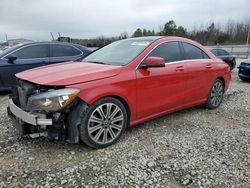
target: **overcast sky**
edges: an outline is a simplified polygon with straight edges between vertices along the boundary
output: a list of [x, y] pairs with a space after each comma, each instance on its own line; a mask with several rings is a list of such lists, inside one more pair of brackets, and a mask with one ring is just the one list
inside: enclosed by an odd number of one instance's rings
[[152, 0], [63, 0], [0, 0], [0, 41], [4, 41], [6, 33], [9, 39], [18, 38], [24, 38], [40, 41], [52, 40], [49, 32], [52, 31], [57, 36], [58, 30], [64, 36], [69, 36], [73, 38], [94, 38], [102, 35], [107, 36], [117, 36], [126, 31], [130, 35], [139, 27], [158, 30], [160, 26], [170, 20], [174, 20], [178, 25], [182, 25], [190, 30], [195, 26], [200, 27], [201, 23], [205, 26], [213, 21], [223, 25], [230, 20], [239, 21], [250, 21], [250, 0]]

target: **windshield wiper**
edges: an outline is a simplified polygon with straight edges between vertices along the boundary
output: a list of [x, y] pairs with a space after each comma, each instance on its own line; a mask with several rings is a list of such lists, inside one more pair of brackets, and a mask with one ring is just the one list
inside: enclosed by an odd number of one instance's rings
[[99, 64], [103, 64], [108, 65], [106, 63], [95, 61], [89, 61], [87, 62]]

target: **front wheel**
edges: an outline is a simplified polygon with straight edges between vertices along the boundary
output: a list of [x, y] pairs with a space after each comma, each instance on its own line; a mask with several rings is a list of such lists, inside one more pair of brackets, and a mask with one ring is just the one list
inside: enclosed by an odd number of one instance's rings
[[219, 79], [216, 79], [213, 84], [210, 90], [209, 91], [207, 98], [207, 101], [205, 105], [207, 108], [212, 109], [219, 107], [222, 101], [224, 92], [224, 86], [223, 82]]
[[86, 144], [91, 147], [96, 148], [103, 148], [113, 144], [117, 141], [124, 131], [127, 125], [128, 117], [127, 112], [123, 104], [118, 100], [114, 98], [108, 97], [109, 98], [104, 98], [96, 102], [91, 106], [87, 110], [84, 116], [81, 121], [80, 128], [80, 139]]

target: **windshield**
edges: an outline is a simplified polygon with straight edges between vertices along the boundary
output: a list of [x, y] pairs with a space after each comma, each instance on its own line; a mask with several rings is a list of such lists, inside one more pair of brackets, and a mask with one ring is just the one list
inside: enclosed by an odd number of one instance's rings
[[122, 40], [114, 42], [100, 49], [86, 57], [83, 61], [87, 61], [97, 63], [107, 64], [114, 65], [123, 65], [127, 64], [140, 54], [145, 48], [151, 44], [154, 40], [146, 39], [124, 39], [126, 40]]

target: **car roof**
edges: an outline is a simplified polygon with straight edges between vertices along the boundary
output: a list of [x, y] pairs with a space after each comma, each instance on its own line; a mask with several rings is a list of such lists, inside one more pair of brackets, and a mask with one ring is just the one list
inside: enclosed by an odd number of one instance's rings
[[22, 46], [33, 44], [60, 44], [71, 45], [78, 46], [76, 44], [72, 43], [65, 42], [53, 41], [46, 41], [48, 42], [44, 41], [45, 42], [27, 42], [19, 45]]
[[152, 41], [159, 39], [159, 38], [163, 38], [163, 36], [147, 36], [143, 37], [136, 37], [125, 39], [126, 40], [154, 40]]
[[17, 49], [28, 45], [39, 44], [56, 44], [71, 45], [76, 47], [80, 50], [83, 51], [83, 50], [91, 52], [91, 50], [90, 50], [86, 47], [78, 44], [63, 42], [53, 41], [50, 41], [46, 42], [28, 42], [20, 44], [16, 44], [18, 45], [13, 46], [6, 50], [1, 52], [0, 54], [0, 58], [4, 56], [12, 51]]
[[194, 44], [201, 46], [202, 46], [202, 45], [195, 41], [187, 38], [175, 36], [148, 36], [144, 37], [138, 37], [126, 39], [124, 40], [147, 40], [151, 42], [160, 41], [164, 42], [164, 41], [168, 42], [166, 41], [173, 41], [186, 42]]
[[186, 38], [174, 36], [146, 36], [144, 37], [137, 37], [125, 39], [123, 40], [145, 40], [154, 41], [162, 39], [169, 40], [177, 40], [181, 41], [186, 40], [184, 41], [188, 40], [192, 41], [191, 40]]
[[222, 50], [228, 51], [222, 48], [218, 48], [220, 47], [216, 48], [207, 48], [210, 50], [219, 50], [217, 49]]

